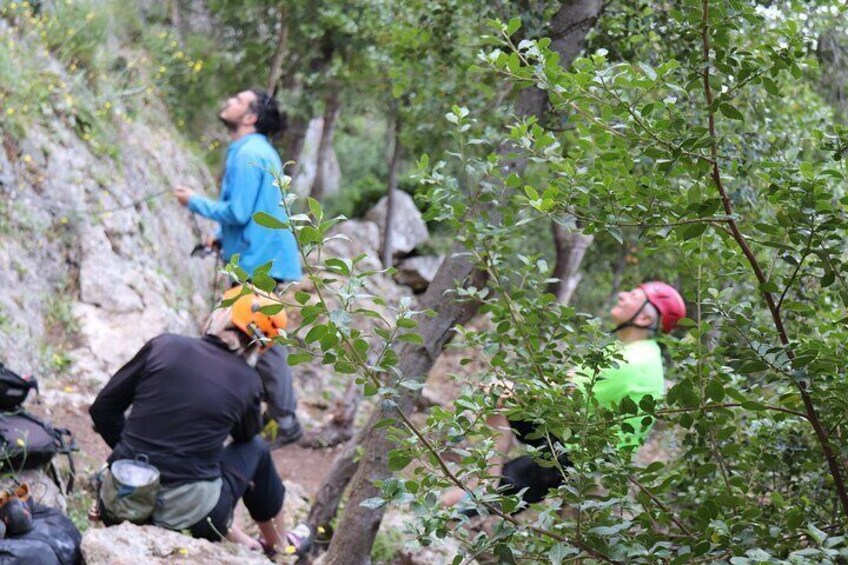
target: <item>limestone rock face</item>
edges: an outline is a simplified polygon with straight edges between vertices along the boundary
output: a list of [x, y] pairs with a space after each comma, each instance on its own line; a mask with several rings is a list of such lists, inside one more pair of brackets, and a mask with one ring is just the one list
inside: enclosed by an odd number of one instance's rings
[[[417, 208], [412, 197], [407, 193], [396, 189], [395, 194], [392, 228], [393, 226], [391, 247], [394, 255], [406, 255], [429, 238], [429, 232], [420, 212]], [[374, 223], [379, 227], [381, 240], [386, 218], [387, 197], [383, 197], [378, 202], [366, 215], [365, 219]]]
[[153, 526], [139, 526], [125, 522], [117, 526], [106, 528], [92, 528], [86, 531], [82, 543], [82, 553], [86, 565], [162, 565], [176, 563], [210, 563], [236, 565], [267, 565], [270, 561], [260, 553], [251, 551], [244, 547], [229, 543], [214, 543]]
[[397, 266], [398, 271], [395, 276], [395, 280], [399, 283], [408, 286], [417, 292], [421, 292], [425, 290], [430, 283], [434, 280], [436, 274], [444, 259], [444, 256], [416, 256], [403, 259]]
[[214, 261], [189, 258], [189, 253], [204, 231], [211, 233], [214, 224], [193, 218], [169, 194], [174, 184], [186, 184], [200, 191], [215, 184], [204, 164], [181, 144], [170, 125], [141, 120], [117, 126], [115, 155], [96, 154], [62, 119], [29, 127], [23, 139], [4, 138], [0, 155], [0, 359], [16, 372], [37, 374], [45, 391], [65, 388], [52, 380], [58, 373], [78, 382], [100, 383], [132, 357], [145, 340], [166, 331], [193, 335], [208, 311]]

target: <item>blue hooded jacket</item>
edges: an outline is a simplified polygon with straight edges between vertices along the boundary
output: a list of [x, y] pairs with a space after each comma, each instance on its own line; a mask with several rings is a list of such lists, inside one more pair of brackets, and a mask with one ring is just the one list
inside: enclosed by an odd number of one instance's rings
[[188, 208], [193, 212], [220, 223], [218, 235], [224, 260], [229, 261], [234, 254], [239, 254], [239, 266], [250, 274], [261, 265], [273, 261], [270, 276], [280, 281], [293, 281], [302, 279], [302, 270], [294, 235], [288, 230], [277, 230], [261, 226], [252, 219], [254, 214], [261, 211], [271, 215], [281, 221], [287, 221], [287, 216], [282, 206], [280, 190], [272, 184], [274, 179], [270, 171], [282, 171], [282, 162], [264, 134], [254, 133], [243, 136], [231, 144], [227, 151], [226, 166], [219, 199], [215, 201], [195, 194], [189, 199]]

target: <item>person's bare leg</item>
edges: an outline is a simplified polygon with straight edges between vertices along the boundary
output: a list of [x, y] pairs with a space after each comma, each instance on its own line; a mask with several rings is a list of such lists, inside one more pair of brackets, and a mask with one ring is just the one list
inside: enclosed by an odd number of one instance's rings
[[[513, 436], [510, 430], [508, 419], [502, 413], [495, 413], [487, 418], [487, 425], [494, 431], [495, 447], [495, 456], [491, 459], [492, 463], [490, 470], [491, 476], [499, 476], [501, 473], [504, 459], [512, 446]], [[442, 505], [446, 507], [452, 507], [465, 497], [465, 491], [459, 487], [454, 487], [445, 492], [441, 498]], [[473, 489], [477, 483], [473, 483], [468, 486]]]
[[239, 528], [237, 526], [233, 525], [225, 536], [227, 540], [247, 547], [252, 550], [262, 551], [262, 547], [260, 543], [246, 534]]
[[285, 528], [284, 507], [281, 508], [276, 517], [271, 520], [263, 522], [257, 522], [258, 527], [264, 540], [266, 545], [272, 547], [278, 551], [283, 549], [289, 544], [285, 539]]

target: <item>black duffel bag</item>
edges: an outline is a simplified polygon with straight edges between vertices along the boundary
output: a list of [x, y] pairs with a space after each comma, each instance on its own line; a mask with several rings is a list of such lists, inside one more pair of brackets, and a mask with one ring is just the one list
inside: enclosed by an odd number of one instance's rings
[[68, 517], [56, 509], [38, 504], [34, 504], [32, 516], [33, 522], [33, 529], [23, 534], [8, 537], [0, 540], [0, 565], [76, 565], [81, 562], [81, 534]]

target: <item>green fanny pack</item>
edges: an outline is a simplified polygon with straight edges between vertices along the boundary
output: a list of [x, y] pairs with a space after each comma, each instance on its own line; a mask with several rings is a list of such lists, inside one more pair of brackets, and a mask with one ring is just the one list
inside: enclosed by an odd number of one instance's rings
[[127, 521], [137, 524], [148, 523], [156, 508], [160, 487], [160, 474], [158, 469], [149, 463], [147, 455], [138, 455], [135, 460], [123, 459], [114, 461], [101, 472], [99, 493], [101, 504], [101, 513], [105, 523], [118, 523]]

